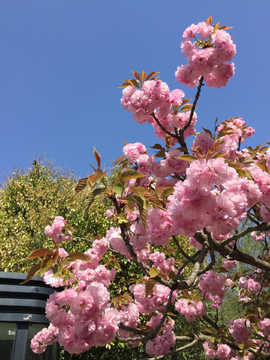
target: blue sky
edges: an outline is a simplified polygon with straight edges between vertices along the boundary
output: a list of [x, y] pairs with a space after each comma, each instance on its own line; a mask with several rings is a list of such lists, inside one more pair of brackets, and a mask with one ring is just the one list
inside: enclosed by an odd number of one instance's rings
[[174, 75], [177, 67], [187, 62], [180, 50], [183, 32], [190, 24], [205, 21], [211, 13], [215, 23], [219, 21], [221, 25], [234, 26], [229, 32], [237, 44], [237, 54], [234, 60], [237, 72], [225, 88], [217, 89], [204, 87], [197, 108], [198, 119], [197, 132], [203, 127], [213, 129], [216, 117], [221, 121], [238, 115], [256, 129], [256, 133], [246, 144], [252, 146], [270, 141], [269, 104], [270, 73], [269, 68], [270, 55], [269, 34], [270, 0], [187, 1], [175, 0], [100, 1], [94, 0], [0, 0], [0, 7], [0, 114], [1, 129], [0, 154], [0, 177], [11, 173], [15, 165], [27, 167], [40, 154], [48, 159], [54, 158], [56, 165], [76, 172], [79, 177], [91, 172], [88, 162], [94, 164], [93, 145], [101, 153], [102, 164], [109, 168], [112, 161], [121, 155], [124, 142], [143, 142], [147, 147], [159, 141], [154, 135], [151, 125], [139, 125], [132, 119], [132, 115], [120, 106], [122, 80], [132, 76], [132, 70], [149, 72], [160, 71], [161, 79], [167, 83], [171, 90], [181, 88], [190, 99], [195, 97], [196, 88], [189, 89], [177, 82]]

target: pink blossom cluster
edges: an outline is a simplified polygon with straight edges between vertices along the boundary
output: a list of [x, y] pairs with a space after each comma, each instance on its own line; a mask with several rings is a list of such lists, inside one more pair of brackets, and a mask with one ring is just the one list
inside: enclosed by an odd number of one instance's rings
[[259, 327], [264, 333], [269, 335], [270, 333], [270, 320], [269, 318], [265, 318], [259, 322]]
[[230, 270], [233, 269], [237, 262], [238, 261], [232, 260], [223, 260], [223, 264], [226, 268]]
[[168, 85], [160, 80], [155, 81], [151, 80], [149, 81], [145, 81], [140, 89], [138, 89], [134, 86], [129, 86], [123, 89], [123, 96], [121, 100], [122, 106], [127, 110], [133, 113], [133, 118], [139, 123], [143, 123], [147, 122], [151, 123], [154, 121], [151, 115], [155, 110], [157, 108], [159, 108], [161, 113], [166, 116], [171, 110], [173, 105], [181, 105], [184, 94], [181, 90], [175, 90], [170, 93]]
[[[245, 218], [247, 206], [251, 206], [256, 203], [258, 198], [261, 194], [257, 185], [251, 186], [252, 181], [245, 178], [239, 179], [236, 169], [230, 168], [223, 158], [211, 159], [207, 161], [202, 158], [197, 160], [192, 161], [186, 172], [186, 177], [185, 181], [178, 181], [174, 187], [174, 192], [169, 198], [169, 203], [166, 208], [171, 214], [173, 221], [174, 233], [183, 234], [190, 236], [206, 227], [208, 231], [213, 233], [213, 235], [226, 235], [232, 230], [237, 229], [239, 222]], [[248, 187], [249, 192], [245, 191]]]
[[218, 129], [219, 135], [224, 131], [224, 135], [223, 136], [219, 136], [218, 143], [220, 146], [216, 149], [217, 142], [213, 139], [209, 133], [205, 132], [201, 132], [197, 134], [193, 142], [191, 149], [193, 150], [193, 154], [199, 158], [198, 151], [206, 156], [210, 153], [214, 154], [217, 152], [225, 153], [224, 158], [228, 158], [233, 160], [237, 157], [243, 156], [243, 152], [237, 151], [239, 144], [239, 140], [241, 144], [250, 136], [255, 133], [255, 129], [251, 127], [246, 127], [246, 123], [244, 122], [242, 118], [236, 118], [231, 121], [227, 121], [219, 125]]
[[206, 356], [211, 359], [216, 359], [225, 360], [229, 359], [229, 358], [232, 353], [232, 349], [227, 345], [222, 343], [220, 343], [215, 347], [213, 343], [209, 340], [204, 342], [203, 347], [204, 347]]
[[[246, 328], [246, 327], [250, 329], [252, 328], [249, 320], [242, 318], [241, 319], [237, 319], [230, 322], [229, 330], [230, 332], [235, 338], [236, 339], [235, 344], [242, 344], [246, 342], [250, 337], [250, 333]], [[245, 328], [245, 324], [246, 322], [246, 326]]]
[[58, 341], [59, 328], [55, 327], [51, 323], [48, 328], [43, 329], [35, 335], [31, 341], [31, 345], [30, 343], [31, 348], [34, 353], [39, 354], [43, 353], [48, 345], [52, 345], [53, 343]]
[[207, 271], [206, 273], [201, 276], [202, 280], [201, 279], [198, 286], [201, 291], [204, 298], [206, 300], [212, 301], [212, 303], [211, 307], [216, 309], [220, 307], [223, 301], [224, 296], [226, 291], [225, 285], [227, 278], [225, 274], [218, 274], [213, 271]]
[[98, 282], [102, 284], [106, 287], [108, 287], [115, 277], [116, 271], [114, 268], [111, 270], [107, 270], [105, 266], [99, 264], [103, 255], [108, 251], [109, 243], [105, 237], [100, 240], [95, 240], [92, 247], [84, 253], [88, 255], [91, 261], [90, 262], [82, 261], [77, 260], [77, 261], [71, 264], [72, 277], [79, 281], [79, 289], [84, 291], [86, 287], [93, 282]]
[[110, 294], [103, 284], [95, 281], [89, 285], [84, 290], [80, 290], [76, 286], [58, 293], [56, 292], [49, 297], [46, 306], [46, 315], [49, 320], [55, 327], [59, 329], [58, 341], [71, 354], [78, 354], [85, 351], [90, 347], [95, 346], [101, 346], [112, 341], [119, 329], [118, 326], [120, 319], [119, 313], [116, 309], [107, 307], [110, 299]]
[[239, 143], [240, 139], [242, 144], [248, 137], [249, 137], [255, 133], [255, 129], [251, 127], [247, 127], [245, 126], [246, 124], [242, 118], [236, 118], [231, 121], [220, 124], [218, 128], [218, 132], [222, 132], [222, 130], [226, 129], [226, 131], [230, 130], [230, 133], [221, 137], [221, 139], [225, 139], [230, 138], [234, 140], [234, 142]]
[[[168, 114], [166, 115], [158, 109], [155, 114], [158, 119], [160, 123], [165, 129], [171, 133], [174, 133], [175, 129], [179, 130], [185, 127], [188, 123], [190, 119], [191, 111], [172, 113], [168, 112]], [[184, 139], [190, 136], [196, 132], [195, 125], [197, 122], [197, 115], [194, 111], [190, 124], [184, 133]], [[159, 138], [166, 139], [166, 133], [156, 122], [152, 122], [155, 131], [155, 135]], [[177, 144], [177, 138], [170, 138], [170, 146]]]
[[123, 150], [123, 154], [128, 157], [129, 162], [132, 163], [136, 163], [140, 155], [144, 154], [146, 151], [146, 149], [144, 145], [138, 142], [137, 142], [133, 144], [128, 144], [124, 146]]
[[[197, 86], [199, 82], [198, 79], [203, 75], [207, 86], [219, 88], [226, 85], [228, 81], [234, 74], [234, 63], [227, 63], [232, 60], [236, 53], [236, 47], [228, 33], [222, 30], [218, 29], [215, 31], [211, 25], [201, 21], [199, 24], [188, 27], [183, 34], [184, 40], [181, 45], [182, 52], [188, 58], [188, 63], [177, 68], [176, 75], [177, 80], [189, 87]], [[201, 41], [196, 39], [196, 34], [200, 34]], [[195, 38], [196, 42], [190, 41]]]
[[70, 241], [72, 237], [72, 233], [69, 231], [66, 233], [69, 235], [65, 235], [63, 232], [65, 228], [66, 219], [65, 221], [63, 218], [64, 217], [58, 216], [54, 219], [52, 226], [46, 226], [44, 232], [45, 230], [45, 235], [50, 238], [51, 238], [58, 244], [63, 241]]
[[[132, 284], [129, 289], [133, 295], [135, 299], [135, 303], [139, 309], [140, 313], [149, 313], [157, 311], [163, 308], [167, 304], [169, 297], [170, 293], [170, 289], [163, 285], [159, 284], [155, 284], [153, 289], [153, 293], [151, 296], [145, 297], [145, 284]], [[177, 291], [173, 291], [172, 302], [176, 299], [177, 295]]]
[[188, 300], [184, 298], [182, 298], [175, 303], [175, 308], [180, 314], [184, 315], [187, 321], [190, 322], [194, 322], [198, 316], [203, 316], [206, 312], [206, 308], [204, 303], [202, 302], [198, 302], [194, 300]]
[[258, 295], [259, 292], [261, 288], [261, 284], [260, 283], [256, 281], [252, 278], [247, 279], [246, 277], [241, 277], [238, 282], [239, 286], [243, 289], [247, 289], [249, 291], [253, 294]]
[[261, 215], [264, 222], [270, 222], [270, 212], [268, 207], [266, 207], [263, 203], [260, 207], [260, 215]]
[[[122, 309], [119, 313], [119, 314], [121, 318], [121, 323], [125, 326], [133, 328], [136, 328], [140, 320], [139, 317], [140, 314], [137, 306], [133, 303], [129, 303], [128, 307], [124, 305], [123, 304]], [[119, 333], [121, 337], [126, 338], [132, 335], [133, 334], [129, 332], [124, 330], [119, 329]], [[134, 344], [134, 342], [131, 343]]]
[[[43, 278], [44, 282], [52, 287], [56, 288], [64, 286], [64, 281], [62, 277], [55, 277], [52, 270], [50, 270], [46, 272]], [[59, 256], [61, 259], [65, 259], [68, 255], [68, 254], [63, 248], [59, 248], [58, 250], [59, 252]]]
[[116, 228], [112, 227], [107, 231], [106, 238], [113, 248], [116, 251], [126, 256], [127, 259], [132, 260], [132, 256], [131, 256], [127, 247], [121, 235], [121, 231], [120, 228]]
[[[180, 130], [189, 122], [190, 116], [190, 111], [182, 112], [174, 112], [172, 107], [181, 105], [184, 94], [182, 90], [176, 89], [170, 92], [170, 90], [167, 84], [159, 80], [155, 81], [145, 81], [140, 90], [133, 86], [129, 86], [124, 88], [121, 102], [123, 107], [127, 110], [133, 113], [133, 118], [139, 123], [143, 123], [148, 122], [152, 124], [155, 130], [155, 135], [160, 138], [165, 139], [167, 134], [159, 125], [154, 118], [154, 115], [163, 127], [168, 131], [172, 133], [177, 129]], [[184, 134], [184, 138], [192, 135], [195, 131], [194, 127], [197, 120], [196, 114], [194, 112], [190, 125], [186, 130]], [[133, 163], [134, 161], [131, 147], [124, 150], [132, 160]], [[178, 141], [174, 138], [171, 138], [171, 145], [174, 145]]]
[[[188, 162], [178, 158], [184, 154], [178, 149], [172, 148], [165, 153], [165, 158], [157, 162], [155, 155], [149, 155], [145, 153], [141, 155], [139, 153], [137, 157], [133, 157], [134, 154], [133, 149], [129, 150], [124, 147], [123, 151], [124, 155], [128, 156], [130, 158], [136, 159], [138, 170], [141, 173], [148, 176], [153, 175], [160, 179], [163, 179], [176, 173], [178, 176], [182, 176], [185, 172], [188, 166]], [[145, 186], [148, 183], [147, 178], [145, 178], [144, 182]]]
[[152, 208], [147, 211], [147, 219], [145, 228], [141, 220], [134, 226], [133, 237], [131, 235], [130, 242], [133, 247], [134, 251], [139, 251], [145, 248], [147, 243], [151, 243], [155, 245], [168, 245], [169, 241], [172, 234], [172, 219], [171, 215], [169, 211], [165, 211], [161, 209], [156, 208]]
[[[173, 331], [174, 326], [174, 322], [175, 321], [166, 319], [166, 320], [162, 327], [159, 331], [157, 336], [152, 340], [149, 340], [146, 344], [146, 351], [150, 354], [155, 356], [156, 357], [164, 354], [168, 352], [171, 347], [174, 346], [175, 342], [175, 335]], [[155, 329], [160, 322], [162, 317], [162, 313], [158, 313], [158, 315], [152, 316], [150, 320], [146, 324], [146, 325], [151, 327], [151, 328]]]
[[254, 231], [250, 234], [254, 241], [260, 242], [261, 241], [265, 239], [266, 233], [264, 232], [256, 232]]
[[153, 263], [155, 268], [159, 268], [162, 272], [167, 273], [168, 273], [171, 271], [175, 272], [176, 270], [174, 266], [174, 261], [176, 260], [172, 257], [171, 257], [167, 259], [166, 258], [165, 254], [162, 252], [156, 251], [150, 254], [149, 253], [149, 258]]
[[[101, 346], [112, 341], [116, 334], [120, 320], [120, 315], [116, 309], [109, 307], [110, 295], [107, 288], [114, 279], [116, 273], [115, 269], [107, 270], [104, 265], [99, 264], [101, 258], [108, 250], [109, 244], [105, 237], [100, 240], [95, 240], [92, 247], [86, 253], [91, 261], [82, 261], [78, 260], [70, 264], [69, 269], [71, 274], [68, 285], [73, 286], [61, 292], [52, 294], [46, 304], [46, 315], [53, 326], [59, 330], [58, 342], [69, 352], [78, 354], [85, 351], [90, 347], [95, 346]], [[46, 275], [47, 283], [55, 286], [55, 281], [49, 272]], [[65, 258], [67, 254], [65, 251], [59, 250], [60, 257]], [[48, 344], [41, 347], [39, 347], [39, 351], [44, 352]], [[45, 335], [48, 332], [44, 330]]]
[[[254, 183], [258, 186], [261, 193], [261, 196], [259, 197], [257, 202], [262, 203], [268, 208], [270, 208], [270, 174], [260, 168], [254, 164], [253, 165], [251, 171], [251, 175], [254, 179]], [[265, 217], [266, 215], [266, 221], [268, 218], [268, 214], [262, 206], [262, 213]]]

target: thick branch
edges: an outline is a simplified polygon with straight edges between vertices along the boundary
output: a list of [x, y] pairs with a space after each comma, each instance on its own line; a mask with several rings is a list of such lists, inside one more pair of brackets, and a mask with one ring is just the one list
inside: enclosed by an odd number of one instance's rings
[[[219, 242], [210, 235], [212, 234], [204, 234], [200, 232], [197, 232], [194, 236], [194, 237], [198, 242], [202, 243], [208, 239], [210, 243], [210, 247], [214, 250], [218, 252], [225, 257], [229, 256], [231, 258], [243, 263], [245, 263], [269, 272], [270, 270], [270, 264], [265, 261], [261, 260], [256, 257], [251, 256], [243, 253], [237, 249], [233, 249], [226, 245], [224, 247], [223, 242]], [[234, 236], [238, 236], [238, 233], [237, 235]], [[270, 230], [270, 225], [269, 228]]]
[[177, 282], [177, 289], [179, 290], [188, 289], [194, 282], [199, 273], [200, 267], [207, 253], [209, 248], [208, 243], [209, 242], [205, 241], [199, 255], [194, 264], [193, 270], [187, 280]]
[[270, 229], [270, 223], [266, 223], [264, 222], [256, 226], [249, 227], [239, 233], [236, 234], [219, 243], [222, 245], [227, 245], [232, 241], [237, 240], [246, 235], [254, 231], [269, 231]]
[[141, 335], [145, 335], [145, 336], [149, 334], [149, 332], [141, 330], [136, 328], [131, 328], [133, 327], [126, 326], [122, 324], [120, 324], [119, 327], [121, 329], [128, 332], [133, 332], [134, 334]]

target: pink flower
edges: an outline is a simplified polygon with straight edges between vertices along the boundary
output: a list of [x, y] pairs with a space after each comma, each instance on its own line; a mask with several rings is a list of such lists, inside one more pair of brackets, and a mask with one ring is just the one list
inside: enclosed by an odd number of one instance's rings
[[127, 259], [132, 260], [132, 257], [129, 252], [128, 248], [127, 248], [123, 239], [121, 236], [121, 232], [119, 228], [115, 228], [111, 227], [110, 230], [107, 231], [106, 238], [111, 245], [114, 249], [116, 251], [126, 256]]
[[44, 231], [46, 236], [51, 238], [58, 244], [63, 241], [70, 241], [72, 237], [72, 233], [69, 231], [68, 231], [66, 236], [63, 232], [63, 231], [65, 227], [66, 220], [62, 219], [64, 218], [60, 216], [55, 217], [53, 224], [51, 225], [53, 226], [46, 226]]

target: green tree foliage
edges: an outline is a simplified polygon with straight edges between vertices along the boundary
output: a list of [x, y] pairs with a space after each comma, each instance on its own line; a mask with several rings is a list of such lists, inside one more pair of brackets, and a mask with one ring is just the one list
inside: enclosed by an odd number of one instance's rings
[[[46, 237], [44, 233], [45, 226], [51, 224], [55, 216], [63, 216], [68, 222], [74, 235], [79, 238], [85, 238], [91, 240], [105, 235], [109, 225], [106, 215], [106, 209], [108, 206], [101, 199], [97, 199], [84, 218], [82, 214], [85, 200], [85, 191], [73, 197], [73, 191], [78, 180], [73, 172], [68, 172], [54, 166], [53, 161], [45, 161], [38, 163], [34, 160], [34, 165], [27, 170], [21, 169], [15, 170], [13, 173], [0, 188], [0, 271], [21, 272], [28, 272], [35, 261], [24, 260], [32, 250], [39, 248], [53, 248], [51, 240]], [[72, 242], [65, 243], [65, 247], [68, 252], [80, 250], [81, 251], [87, 250], [91, 245], [88, 240], [74, 238]]]

